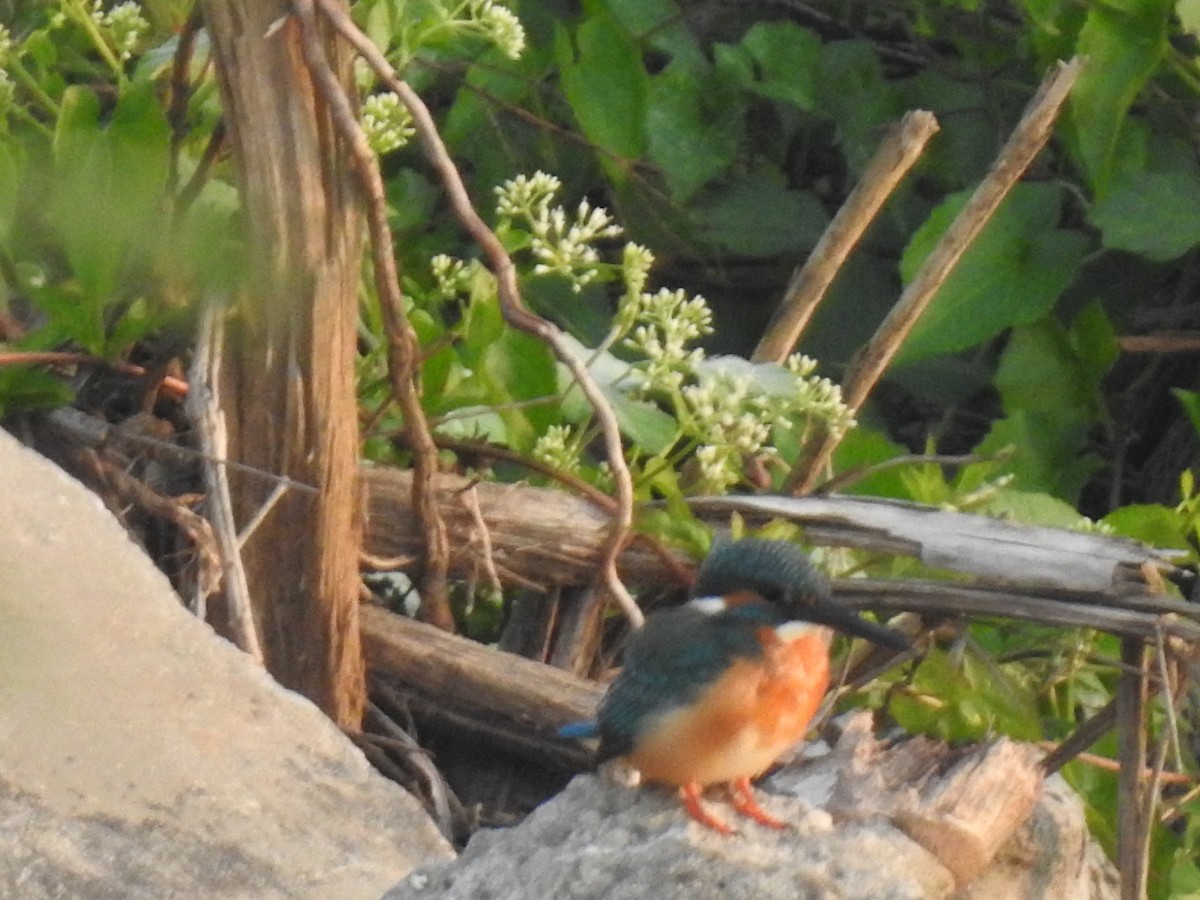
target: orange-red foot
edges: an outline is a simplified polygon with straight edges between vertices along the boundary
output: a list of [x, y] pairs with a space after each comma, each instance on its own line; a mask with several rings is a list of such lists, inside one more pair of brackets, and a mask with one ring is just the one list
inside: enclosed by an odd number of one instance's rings
[[734, 833], [735, 829], [725, 822], [709, 813], [703, 806], [701, 802], [701, 786], [695, 783], [689, 783], [680, 789], [681, 798], [685, 809], [692, 818], [706, 827], [726, 835]]
[[786, 823], [772, 816], [759, 806], [748, 777], [742, 777], [731, 783], [733, 808], [741, 814], [748, 817], [765, 826], [776, 829], [787, 828]]

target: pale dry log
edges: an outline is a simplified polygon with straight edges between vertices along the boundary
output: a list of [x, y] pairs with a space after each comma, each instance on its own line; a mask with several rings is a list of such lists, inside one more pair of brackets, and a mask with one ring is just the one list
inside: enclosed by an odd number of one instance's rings
[[557, 729], [565, 724], [591, 718], [604, 688], [567, 672], [503, 652], [372, 606], [364, 606], [360, 614], [364, 652], [372, 676], [385, 678], [406, 697], [413, 711], [432, 721], [462, 729], [463, 733], [519, 754], [572, 770], [587, 766], [590, 753], [577, 742], [557, 737]]
[[[491, 557], [501, 583], [510, 586], [536, 586], [545, 591], [557, 585], [578, 585], [592, 582], [611, 528], [610, 514], [589, 501], [562, 491], [517, 484], [482, 483], [458, 475], [442, 474], [434, 476], [434, 492], [452, 544], [451, 575], [461, 579], [487, 579], [483, 542], [472, 507], [459, 496], [469, 488], [475, 492], [479, 515], [490, 533]], [[359, 470], [367, 498], [368, 520], [364, 549], [372, 557], [402, 561], [401, 569], [418, 562], [423, 543], [410, 501], [412, 475], [410, 471], [366, 465]], [[619, 557], [621, 577], [630, 584], [668, 584], [671, 578], [659, 556], [637, 541]], [[686, 566], [687, 558], [677, 555], [678, 563]]]
[[1161, 571], [1172, 570], [1169, 555], [1137, 541], [1057, 528], [1023, 525], [991, 517], [968, 514], [897, 501], [849, 497], [789, 497], [761, 495], [697, 498], [690, 502], [697, 515], [721, 522], [735, 512], [752, 521], [785, 518], [806, 526], [806, 535], [813, 543], [855, 547], [915, 557], [928, 566], [975, 575], [989, 583], [1084, 592], [1108, 592], [1119, 586], [1146, 588], [1141, 566], [1148, 562]]

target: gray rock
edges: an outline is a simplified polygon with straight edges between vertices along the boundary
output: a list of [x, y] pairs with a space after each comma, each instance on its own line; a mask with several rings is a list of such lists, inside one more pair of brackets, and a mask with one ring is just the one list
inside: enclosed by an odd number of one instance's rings
[[[793, 827], [781, 833], [738, 818], [739, 835], [725, 837], [688, 820], [672, 793], [651, 789], [633, 790], [595, 776], [579, 776], [563, 793], [544, 805], [513, 830], [478, 833], [456, 864], [421, 869], [384, 896], [386, 900], [513, 900], [544, 897], [559, 900], [638, 900], [645, 899], [801, 900], [805, 898], [843, 898], [847, 900], [914, 900], [946, 896], [954, 879], [934, 857], [897, 830], [874, 822], [835, 827], [830, 814], [796, 800], [759, 793], [765, 808], [789, 821]], [[712, 810], [734, 823], [732, 811], [712, 801]]]
[[423, 867], [385, 894], [383, 900], [651, 900], [937, 900], [1116, 900], [1114, 872], [1087, 836], [1079, 801], [1060, 779], [1050, 779], [1028, 820], [997, 853], [991, 866], [969, 884], [959, 884], [935, 854], [908, 837], [883, 810], [904, 807], [910, 787], [874, 799], [867, 809], [839, 808], [839, 779], [863, 777], [856, 768], [863, 739], [860, 726], [849, 729], [835, 749], [815, 759], [784, 768], [765, 783], [758, 792], [764, 808], [791, 826], [779, 832], [738, 817], [718, 799], [707, 800], [712, 811], [739, 828], [739, 834], [724, 837], [689, 820], [672, 792], [653, 788], [633, 789], [603, 776], [581, 776], [515, 828], [477, 833], [457, 862]]
[[0, 430], [0, 740], [0, 896], [26, 898], [338, 898], [375, 897], [423, 860], [450, 858], [453, 853], [413, 797], [375, 772], [357, 750], [310, 702], [278, 686], [260, 668], [184, 610], [169, 585], [92, 493]]

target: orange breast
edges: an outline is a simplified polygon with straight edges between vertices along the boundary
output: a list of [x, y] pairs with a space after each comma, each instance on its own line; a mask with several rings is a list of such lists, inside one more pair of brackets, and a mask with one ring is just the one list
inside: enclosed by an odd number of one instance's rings
[[785, 751], [802, 739], [828, 687], [828, 649], [823, 630], [810, 627], [791, 638], [786, 626], [782, 635], [767, 627], [758, 632], [765, 652], [755, 660], [740, 658], [689, 707], [673, 711], [659, 718], [638, 741], [626, 760], [647, 780], [674, 785], [722, 783], [763, 773]]

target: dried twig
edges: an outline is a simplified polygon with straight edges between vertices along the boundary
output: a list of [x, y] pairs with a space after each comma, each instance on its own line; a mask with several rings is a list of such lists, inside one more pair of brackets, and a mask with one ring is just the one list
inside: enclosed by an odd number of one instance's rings
[[793, 276], [782, 301], [766, 332], [754, 352], [753, 361], [783, 362], [793, 350], [801, 334], [846, 258], [874, 219], [880, 208], [921, 154], [926, 143], [939, 128], [936, 118], [928, 111], [909, 111], [900, 122], [889, 130], [858, 183], [827, 228], [802, 268]]
[[[376, 290], [386, 325], [388, 341], [388, 367], [392, 391], [402, 411], [407, 439], [413, 454], [413, 506], [425, 536], [425, 556], [420, 588], [420, 618], [448, 631], [455, 629], [448, 592], [449, 545], [445, 525], [438, 511], [433, 494], [432, 478], [437, 469], [437, 450], [421, 406], [418, 338], [406, 316], [393, 251], [392, 233], [388, 223], [385, 190], [377, 161], [357, 120], [350, 100], [329, 63], [321, 41], [312, 0], [295, 0], [294, 6], [306, 64], [318, 90], [326, 102], [339, 133], [350, 150], [366, 204]], [[328, 17], [332, 8], [345, 15], [331, 3], [322, 3], [322, 10]]]
[[493, 590], [498, 594], [502, 591], [501, 581], [494, 559], [489, 529], [483, 517], [474, 485], [473, 483], [459, 494], [463, 504], [470, 512], [475, 525], [473, 536], [477, 536], [482, 549], [482, 562], [490, 584]]
[[[385, 736], [408, 748], [404, 761], [405, 766], [413, 770], [424, 784], [430, 800], [431, 814], [447, 839], [454, 840], [456, 832], [463, 830], [456, 827], [455, 818], [462, 820], [462, 806], [429, 755], [410, 734], [398, 725], [386, 712], [373, 702], [367, 701], [367, 719]], [[377, 681], [372, 684], [372, 690], [381, 695], [390, 703], [402, 706], [403, 702], [387, 685]]]
[[[913, 327], [961, 257], [988, 221], [1050, 136], [1054, 122], [1082, 67], [1079, 58], [1065, 64], [1059, 63], [1042, 84], [988, 174], [930, 254], [876, 333], [860, 352], [845, 379], [843, 389], [845, 402], [854, 413], [860, 409]], [[787, 482], [787, 490], [798, 494], [811, 492], [840, 441], [840, 436], [818, 428]]]
[[1110, 731], [1115, 726], [1117, 719], [1116, 701], [1110, 701], [1107, 705], [1081, 725], [1065, 740], [1052, 749], [1042, 761], [1042, 766], [1047, 775], [1054, 773], [1080, 755], [1089, 747]]
[[[10, 365], [80, 365], [110, 368], [124, 375], [142, 378], [150, 375], [144, 367], [126, 362], [112, 362], [98, 358], [87, 353], [67, 351], [0, 351], [0, 367]], [[187, 392], [187, 384], [178, 378], [167, 376], [160, 381], [160, 387], [175, 399], [183, 399]]]
[[218, 461], [226, 457], [227, 439], [224, 418], [217, 395], [220, 378], [224, 329], [223, 319], [214, 306], [209, 305], [201, 315], [193, 361], [189, 378], [189, 389], [185, 409], [193, 424], [204, 461], [202, 466], [207, 495], [208, 514], [220, 553], [231, 631], [238, 646], [261, 664], [263, 656], [253, 616], [248, 584], [238, 548], [237, 533], [226, 467]]
[[1145, 895], [1148, 870], [1146, 830], [1150, 821], [1143, 817], [1147, 747], [1145, 714], [1147, 694], [1147, 649], [1144, 641], [1126, 638], [1121, 645], [1121, 661], [1138, 670], [1139, 674], [1122, 674], [1118, 680], [1116, 698], [1118, 752], [1119, 756], [1116, 861], [1120, 876], [1120, 893], [1122, 900], [1141, 900]]
[[172, 523], [193, 543], [197, 557], [197, 569], [195, 591], [189, 605], [192, 611], [200, 618], [204, 618], [207, 598], [219, 590], [222, 571], [221, 558], [210, 522], [174, 499], [158, 493], [136, 478], [104, 459], [95, 450], [85, 449], [83, 458], [95, 475], [109, 485], [119, 498], [136, 505], [149, 514]]
[[[503, 314], [508, 325], [537, 337], [548, 345], [577, 381], [592, 407], [602, 430], [616, 491], [617, 506], [610, 535], [602, 554], [600, 576], [608, 594], [617, 601], [634, 626], [641, 626], [643, 615], [617, 575], [616, 560], [627, 541], [632, 524], [633, 496], [632, 480], [624, 457], [620, 431], [614, 411], [588, 370], [585, 361], [577, 356], [561, 331], [550, 322], [530, 312], [524, 305], [518, 289], [515, 267], [500, 241], [475, 210], [460, 174], [445, 148], [431, 114], [421, 99], [406, 82], [399, 79], [393, 67], [374, 44], [354, 23], [343, 9], [331, 0], [315, 0], [321, 11], [372, 67], [383, 83], [399, 96], [411, 113], [424, 151], [441, 178], [456, 216], [485, 254], [496, 279]], [[603, 592], [597, 592], [600, 596], [593, 618], [598, 619], [604, 604]]]
[[[1121, 768], [1120, 761], [1088, 752], [1079, 752], [1073, 756], [1072, 761], [1076, 761], [1095, 768], [1112, 772], [1119, 772]], [[1179, 785], [1194, 785], [1197, 781], [1196, 777], [1180, 772], [1160, 772], [1161, 783]], [[1054, 751], [1060, 746], [1051, 741], [1039, 741], [1038, 746], [1047, 750]], [[1148, 779], [1154, 776], [1154, 771], [1150, 768], [1145, 768], [1142, 773], [1142, 777]]]
[[171, 129], [171, 141], [166, 186], [168, 195], [174, 194], [178, 181], [179, 150], [187, 133], [187, 118], [188, 106], [192, 93], [189, 75], [197, 37], [204, 24], [200, 6], [197, 2], [178, 34], [176, 50], [173, 59], [169, 84], [169, 100], [167, 119]]

